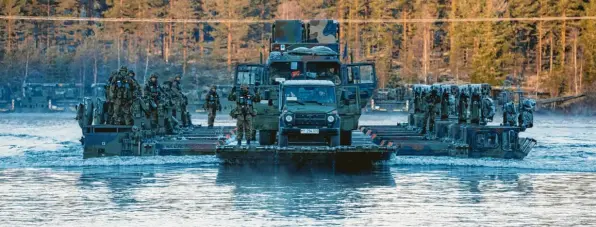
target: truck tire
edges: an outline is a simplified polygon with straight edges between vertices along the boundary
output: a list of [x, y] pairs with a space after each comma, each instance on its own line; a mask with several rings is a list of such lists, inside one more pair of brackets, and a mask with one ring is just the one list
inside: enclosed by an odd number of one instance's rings
[[351, 146], [352, 144], [352, 131], [343, 131], [343, 129], [340, 133], [340, 141], [342, 146]]
[[329, 146], [331, 147], [335, 147], [340, 146], [340, 137], [339, 135], [337, 136], [331, 136], [329, 139]]
[[287, 134], [286, 136], [280, 134], [278, 138], [278, 146], [281, 147], [287, 147], [288, 145], [288, 138]]
[[276, 131], [268, 130], [259, 130], [259, 144], [262, 145], [267, 146], [265, 145], [270, 145], [274, 144], [276, 137]]

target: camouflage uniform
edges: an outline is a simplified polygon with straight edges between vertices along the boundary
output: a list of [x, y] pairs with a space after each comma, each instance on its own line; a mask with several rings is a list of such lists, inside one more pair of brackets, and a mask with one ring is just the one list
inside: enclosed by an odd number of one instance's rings
[[158, 122], [158, 106], [160, 102], [161, 94], [160, 89], [158, 83], [158, 76], [154, 74], [150, 76], [150, 80], [146, 82], [144, 89], [144, 99], [147, 100], [150, 104], [150, 110], [148, 114], [148, 118], [150, 119], [151, 123], [153, 129], [157, 129], [159, 125]]
[[173, 109], [172, 115], [175, 117], [178, 122], [184, 122], [184, 118], [185, 118], [184, 114], [185, 110], [182, 108], [184, 103], [184, 95], [181, 90], [180, 83], [180, 76], [176, 76], [176, 78], [172, 80], [171, 93], [172, 97]]
[[133, 103], [139, 99], [140, 99], [142, 95], [141, 88], [140, 84], [136, 81], [134, 71], [130, 70], [128, 74], [127, 82], [129, 85], [131, 94], [132, 94], [130, 98], [126, 100], [125, 108], [124, 109], [126, 110], [125, 121], [127, 125], [133, 125], [134, 121], [133, 120], [133, 115], [139, 116], [141, 111], [141, 109], [137, 108], [133, 108]]
[[516, 108], [514, 102], [507, 102], [503, 107], [503, 121], [502, 125], [507, 126], [516, 126], [517, 124], [518, 116]]
[[132, 125], [132, 116], [130, 110], [130, 101], [133, 96], [134, 86], [128, 77], [128, 73], [126, 68], [122, 67], [117, 75], [114, 79], [111, 86], [111, 91], [115, 97], [113, 99], [113, 108], [112, 123], [116, 125]]
[[468, 118], [469, 98], [470, 98], [469, 93], [467, 86], [463, 85], [465, 86], [460, 87], [460, 89], [459, 94], [460, 94], [459, 98], [458, 109], [459, 123], [467, 123], [469, 116]]
[[427, 107], [425, 114], [424, 121], [424, 125], [422, 133], [426, 133], [427, 127], [428, 124], [428, 131], [432, 132], [434, 131], [434, 127], [437, 110], [437, 105], [441, 103], [441, 98], [438, 94], [438, 91], [434, 88], [425, 98], [426, 103], [428, 104]]
[[531, 128], [533, 127], [533, 114], [536, 103], [535, 100], [531, 99], [524, 99], [522, 103], [522, 108], [521, 113], [519, 116], [519, 124], [522, 129]]
[[212, 86], [209, 92], [205, 97], [204, 109], [208, 112], [208, 127], [211, 128], [213, 127], [214, 121], [216, 117], [216, 111], [221, 111], [222, 108], [220, 102], [219, 97], [216, 91], [216, 86]]
[[237, 135], [238, 145], [240, 145], [245, 133], [246, 137], [247, 145], [250, 145], [250, 141], [253, 137], [252, 132], [252, 118], [257, 114], [253, 108], [253, 103], [260, 102], [259, 92], [255, 91], [255, 96], [251, 95], [246, 85], [242, 85], [241, 90], [239, 96], [236, 92], [235, 87], [227, 98], [231, 101], [236, 101], [236, 107], [230, 113], [231, 117], [237, 120]]
[[114, 81], [118, 76], [118, 72], [112, 72], [108, 80], [108, 82], [105, 86], [105, 95], [106, 103], [105, 105], [107, 114], [106, 121], [109, 124], [113, 124], [112, 116], [114, 115], [114, 103], [115, 95], [113, 92], [113, 88], [112, 84]]
[[342, 81], [337, 73], [335, 73], [335, 69], [334, 68], [330, 68], [329, 71], [322, 73], [321, 77], [326, 80], [330, 80], [330, 81], [334, 82], [335, 85], [340, 85]]
[[162, 98], [159, 105], [160, 107], [160, 112], [159, 117], [163, 116], [165, 128], [167, 133], [175, 133], [178, 129], [179, 122], [173, 116], [172, 110], [174, 106], [173, 102], [172, 81], [165, 81], [162, 85]]

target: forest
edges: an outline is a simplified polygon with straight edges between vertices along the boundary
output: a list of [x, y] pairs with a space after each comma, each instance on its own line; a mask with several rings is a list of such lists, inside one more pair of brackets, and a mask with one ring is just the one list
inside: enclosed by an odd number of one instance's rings
[[376, 63], [381, 88], [406, 83], [432, 83], [444, 81], [483, 82], [499, 85], [507, 78], [524, 87], [555, 96], [577, 94], [591, 91], [596, 88], [596, 1], [584, 0], [353, 0], [76, 0], [0, 0], [0, 83], [18, 87], [25, 81], [93, 83], [105, 81], [111, 72], [123, 65], [135, 71], [139, 81], [143, 81], [153, 73], [159, 73], [161, 80], [177, 74], [183, 75], [187, 87], [229, 83], [235, 64], [246, 62], [258, 63], [261, 53], [267, 56], [272, 21], [278, 19], [335, 19], [341, 22], [341, 48], [347, 47], [354, 61], [372, 61]]

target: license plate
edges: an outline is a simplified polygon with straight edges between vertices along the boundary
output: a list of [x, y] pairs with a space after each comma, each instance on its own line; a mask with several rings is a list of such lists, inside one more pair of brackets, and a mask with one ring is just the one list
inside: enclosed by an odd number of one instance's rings
[[319, 129], [302, 129], [300, 130], [301, 134], [319, 134]]

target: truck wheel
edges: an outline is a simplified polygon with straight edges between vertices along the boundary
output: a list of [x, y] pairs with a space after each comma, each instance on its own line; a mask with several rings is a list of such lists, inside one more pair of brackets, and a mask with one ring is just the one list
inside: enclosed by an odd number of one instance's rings
[[340, 146], [340, 136], [331, 136], [329, 139], [329, 146], [331, 147], [335, 147]]
[[351, 146], [352, 144], [352, 131], [341, 131], [340, 133], [340, 137], [341, 145], [346, 146]]
[[288, 136], [285, 136], [280, 134], [278, 138], [278, 146], [283, 147], [287, 147], [288, 145]]
[[271, 145], [273, 144], [275, 140], [275, 136], [274, 131], [268, 130], [259, 130], [259, 144], [262, 145]]

